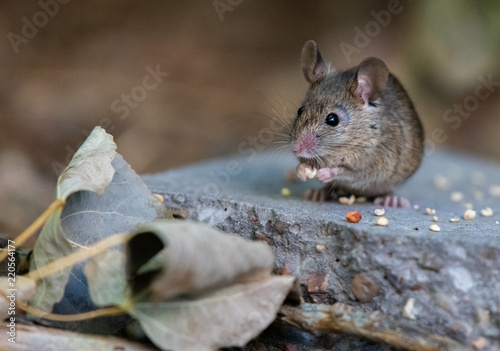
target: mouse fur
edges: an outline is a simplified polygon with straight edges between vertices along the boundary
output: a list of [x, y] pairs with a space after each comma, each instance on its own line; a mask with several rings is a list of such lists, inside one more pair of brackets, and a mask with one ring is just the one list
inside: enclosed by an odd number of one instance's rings
[[318, 169], [318, 178], [329, 185], [324, 189], [329, 195], [338, 194], [353, 194], [357, 196], [372, 197], [388, 196], [393, 192], [394, 187], [406, 181], [418, 168], [422, 160], [424, 147], [424, 133], [421, 122], [411, 100], [403, 87], [395, 76], [389, 72], [384, 62], [374, 57], [365, 59], [360, 65], [343, 71], [335, 71], [324, 62], [315, 42], [308, 40], [302, 51], [302, 67], [304, 75], [310, 86], [294, 121], [290, 133], [290, 141], [292, 149], [301, 162], [298, 168], [298, 176], [304, 180], [303, 169], [309, 167]]

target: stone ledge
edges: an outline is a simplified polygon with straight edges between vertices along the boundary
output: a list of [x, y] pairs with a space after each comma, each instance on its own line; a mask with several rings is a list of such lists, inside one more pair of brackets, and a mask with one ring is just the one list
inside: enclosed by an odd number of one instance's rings
[[[279, 157], [274, 154], [264, 154], [253, 157], [234, 157], [210, 161], [158, 174], [142, 176], [144, 180], [154, 192], [164, 195], [166, 207], [189, 210], [189, 219], [208, 223], [226, 232], [233, 232], [245, 238], [263, 240], [272, 246], [276, 255], [276, 268], [298, 277], [307, 299], [313, 302], [331, 303], [337, 301], [360, 305], [350, 287], [356, 274], [361, 273], [372, 277], [379, 287], [378, 295], [363, 306], [369, 309], [379, 309], [393, 316], [403, 318], [403, 308], [410, 298], [415, 299], [413, 312], [416, 318], [415, 323], [468, 344], [482, 336], [494, 343], [500, 339], [500, 199], [489, 194], [489, 185], [500, 185], [500, 166], [451, 152], [441, 151], [426, 156], [420, 170], [405, 184], [397, 190], [397, 194], [408, 197], [412, 203], [420, 206], [419, 210], [386, 209], [385, 217], [390, 221], [387, 227], [376, 227], [375, 205], [367, 204], [342, 205], [338, 203], [312, 203], [301, 200], [306, 187], [321, 185], [312, 180], [291, 184], [286, 181], [284, 175], [288, 169], [295, 167], [296, 161], [292, 158]], [[440, 232], [431, 232], [432, 217], [425, 214], [425, 207], [434, 208], [439, 219]], [[472, 221], [463, 221], [464, 203], [472, 203], [478, 216]], [[348, 223], [344, 216], [351, 211], [359, 211], [363, 217], [359, 224]], [[439, 189], [434, 185], [437, 174], [443, 175], [449, 183], [449, 189]], [[450, 201], [451, 191], [464, 192], [464, 200], [460, 202]], [[484, 207], [491, 207], [495, 213], [490, 217], [482, 217], [479, 212]], [[280, 194], [283, 187], [290, 188], [291, 196], [285, 197]], [[448, 219], [455, 216], [461, 217], [459, 223], [450, 223]], [[477, 191], [482, 191], [483, 200], [475, 200], [478, 196]], [[489, 314], [489, 319], [477, 318]]]

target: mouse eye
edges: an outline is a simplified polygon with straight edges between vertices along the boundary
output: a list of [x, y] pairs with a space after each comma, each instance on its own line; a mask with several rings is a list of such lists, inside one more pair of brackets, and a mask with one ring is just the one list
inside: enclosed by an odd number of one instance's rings
[[297, 112], [297, 116], [299, 117], [304, 111], [305, 107], [304, 109], [304, 106], [303, 106], [299, 108]]
[[340, 121], [338, 115], [334, 113], [329, 113], [326, 118], [326, 123], [331, 126], [334, 127], [338, 125]]

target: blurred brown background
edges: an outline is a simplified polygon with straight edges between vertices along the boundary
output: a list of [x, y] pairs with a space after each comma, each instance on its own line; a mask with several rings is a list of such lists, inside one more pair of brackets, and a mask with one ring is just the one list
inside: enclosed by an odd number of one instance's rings
[[[382, 58], [408, 89], [420, 113], [432, 144], [462, 149], [486, 157], [500, 159], [500, 86], [481, 87], [481, 80], [499, 82], [500, 26], [500, 3], [496, 1], [456, 1], [452, 2], [395, 0], [371, 1], [265, 1], [261, 0], [179, 1], [77, 1], [59, 0], [23, 1], [0, 1], [0, 232], [16, 234], [27, 226], [52, 201], [57, 174], [95, 125], [101, 125], [114, 135], [119, 151], [138, 173], [154, 172], [221, 155], [236, 153], [240, 144], [259, 133], [277, 112], [292, 119], [307, 87], [299, 67], [300, 50], [307, 39], [316, 39], [326, 61], [338, 68], [347, 68], [372, 55]], [[146, 77], [156, 68], [169, 75], [156, 80]], [[457, 106], [466, 112], [447, 112]], [[129, 107], [123, 94], [132, 95]]]

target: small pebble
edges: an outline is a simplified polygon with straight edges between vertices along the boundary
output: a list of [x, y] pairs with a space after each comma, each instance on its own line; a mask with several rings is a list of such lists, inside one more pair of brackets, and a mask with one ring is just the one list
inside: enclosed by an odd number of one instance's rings
[[439, 226], [435, 224], [431, 225], [429, 228], [431, 231], [438, 232], [441, 230]]
[[418, 210], [419, 209], [419, 205], [416, 204], [413, 206], [414, 210]]
[[471, 220], [475, 218], [476, 216], [476, 211], [475, 211], [471, 209], [467, 209], [464, 214], [464, 219], [467, 220]]
[[383, 208], [379, 209], [375, 209], [374, 211], [374, 214], [377, 216], [383, 216], [385, 213], [385, 209]]
[[436, 214], [436, 210], [434, 209], [426, 208], [426, 214], [429, 215], [434, 215]]
[[486, 217], [492, 216], [493, 214], [493, 210], [491, 208], [487, 207], [486, 208], [481, 210], [481, 215], [482, 215]]
[[291, 194], [290, 190], [287, 188], [282, 188], [281, 193], [284, 196], [290, 196]]
[[403, 316], [404, 316], [409, 319], [414, 320], [418, 319], [417, 318], [415, 315], [414, 311], [414, 307], [415, 299], [413, 298], [409, 298], [403, 308]]
[[376, 223], [376, 224], [380, 226], [387, 226], [388, 224], [388, 219], [384, 217], [379, 217]]
[[453, 217], [455, 218], [451, 218], [449, 221], [453, 223], [459, 222], [459, 217]]
[[433, 216], [433, 221], [435, 222], [439, 222], [438, 217], [437, 216]]
[[496, 197], [500, 197], [500, 185], [491, 185], [489, 189], [490, 196], [491, 195]]
[[443, 176], [441, 175], [436, 175], [434, 178], [434, 184], [436, 188], [441, 189], [447, 189], [449, 186], [448, 180]]
[[452, 192], [450, 196], [451, 201], [455, 202], [459, 202], [463, 200], [464, 196], [464, 194], [460, 192]]

